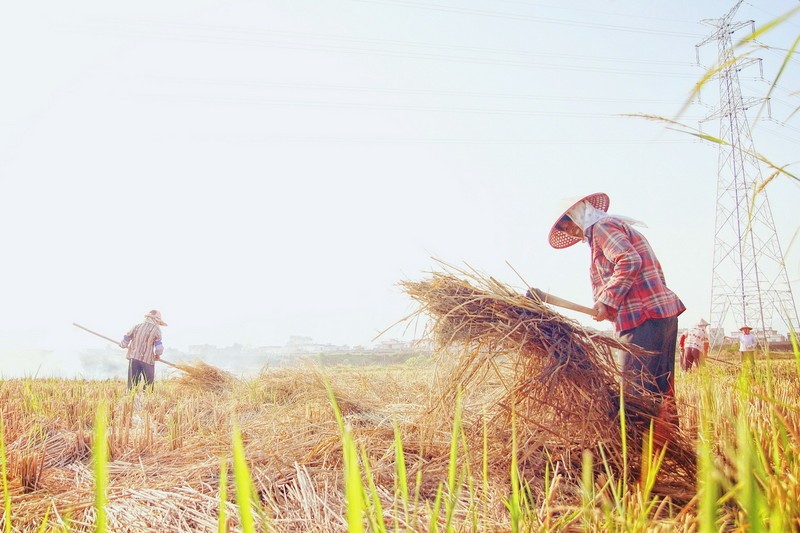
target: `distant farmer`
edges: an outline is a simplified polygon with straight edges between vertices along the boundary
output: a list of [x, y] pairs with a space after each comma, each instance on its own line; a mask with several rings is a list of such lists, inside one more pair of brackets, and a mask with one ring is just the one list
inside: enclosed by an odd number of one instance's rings
[[128, 378], [128, 390], [136, 387], [143, 378], [146, 387], [152, 387], [154, 379], [155, 361], [159, 360], [163, 352], [162, 335], [160, 327], [168, 325], [162, 320], [160, 311], [152, 310], [144, 315], [144, 321], [132, 327], [120, 343], [121, 347], [128, 350], [126, 357], [129, 361]]
[[673, 426], [677, 426], [677, 411], [674, 399], [674, 378], [678, 317], [686, 309], [680, 299], [667, 287], [661, 266], [646, 238], [631, 226], [644, 224], [633, 219], [607, 213], [611, 199], [604, 193], [595, 193], [565, 204], [569, 206], [556, 220], [549, 234], [549, 244], [556, 249], [566, 248], [582, 241], [589, 245], [591, 254], [590, 275], [595, 303], [596, 321], [611, 320], [619, 338], [656, 354], [638, 357], [628, 353], [623, 354], [621, 362], [623, 371], [637, 389], [654, 393], [659, 402], [659, 413], [654, 421], [657, 435], [668, 441]]
[[739, 349], [741, 356], [742, 362], [745, 363], [753, 364], [755, 360], [754, 353], [757, 343], [756, 337], [751, 333], [752, 329], [750, 326], [745, 325], [740, 328]]
[[707, 356], [710, 344], [708, 334], [706, 329], [709, 324], [702, 318], [699, 323], [688, 331], [684, 343], [684, 353], [682, 361], [682, 366], [683, 370], [688, 371], [694, 366], [700, 367], [704, 363]]

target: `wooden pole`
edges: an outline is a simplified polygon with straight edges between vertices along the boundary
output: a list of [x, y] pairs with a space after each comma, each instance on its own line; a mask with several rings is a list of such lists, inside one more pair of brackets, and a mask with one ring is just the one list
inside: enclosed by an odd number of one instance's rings
[[[116, 340], [101, 334], [74, 322], [73, 325], [90, 333], [113, 343], [116, 345], [121, 345], [119, 341]], [[162, 359], [156, 359], [156, 361], [159, 361], [171, 367], [178, 368], [175, 364]]]
[[535, 294], [542, 302], [567, 309], [580, 312], [592, 316], [596, 316], [597, 312], [595, 309], [584, 306], [550, 294], [535, 288], [531, 288], [531, 292]]
[[106, 340], [107, 340], [117, 345], [120, 345], [120, 341], [111, 338], [103, 335], [76, 323], [73, 323], [73, 325], [88, 332]]

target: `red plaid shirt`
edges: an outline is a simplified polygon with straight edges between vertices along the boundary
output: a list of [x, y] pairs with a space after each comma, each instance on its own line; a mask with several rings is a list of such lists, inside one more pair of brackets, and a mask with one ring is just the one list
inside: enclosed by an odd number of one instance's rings
[[645, 237], [625, 223], [609, 216], [598, 221], [587, 230], [587, 236], [591, 250], [591, 261], [590, 274], [595, 300], [601, 302], [610, 308], [617, 332], [627, 331], [640, 325], [649, 319], [674, 317], [685, 311], [685, 307], [678, 297], [668, 288], [659, 262]]

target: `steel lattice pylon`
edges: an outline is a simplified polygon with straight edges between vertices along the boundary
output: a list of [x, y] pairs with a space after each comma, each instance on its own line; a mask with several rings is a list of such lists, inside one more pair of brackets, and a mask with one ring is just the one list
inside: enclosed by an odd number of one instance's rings
[[738, 72], [746, 61], [735, 58], [731, 35], [738, 29], [751, 23], [731, 23], [732, 18], [741, 4], [741, 0], [723, 18], [705, 22], [713, 25], [717, 30], [697, 46], [714, 40], [718, 41], [720, 71], [717, 76], [720, 88], [720, 109], [712, 116], [719, 119], [721, 144], [719, 149], [715, 231], [710, 319], [713, 327], [737, 329], [746, 323], [766, 342], [766, 331], [775, 327], [774, 320], [780, 319], [790, 332], [797, 331], [797, 313], [767, 195], [766, 188], [760, 189], [763, 184], [761, 173], [745, 111], [753, 102], [743, 102]]

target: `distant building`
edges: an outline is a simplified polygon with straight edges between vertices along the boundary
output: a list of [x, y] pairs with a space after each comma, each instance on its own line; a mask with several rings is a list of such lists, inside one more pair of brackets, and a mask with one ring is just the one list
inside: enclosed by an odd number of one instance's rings
[[391, 339], [382, 341], [376, 346], [375, 351], [397, 352], [402, 351], [409, 351], [413, 349], [414, 345], [414, 341], [402, 341], [395, 339]]

